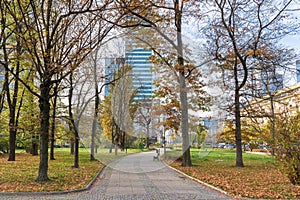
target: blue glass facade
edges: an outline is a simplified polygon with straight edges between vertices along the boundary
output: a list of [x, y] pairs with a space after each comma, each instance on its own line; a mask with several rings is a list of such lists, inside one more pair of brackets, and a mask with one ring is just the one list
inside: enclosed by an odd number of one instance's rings
[[127, 51], [125, 56], [126, 58], [126, 64], [132, 66], [133, 84], [133, 88], [138, 89], [138, 94], [135, 96], [135, 100], [147, 100], [151, 98], [153, 89], [152, 82], [153, 76], [152, 78], [151, 67], [152, 66], [150, 61], [148, 61], [149, 57], [152, 55], [152, 51], [147, 49], [139, 48], [134, 48], [133, 50], [129, 51]]

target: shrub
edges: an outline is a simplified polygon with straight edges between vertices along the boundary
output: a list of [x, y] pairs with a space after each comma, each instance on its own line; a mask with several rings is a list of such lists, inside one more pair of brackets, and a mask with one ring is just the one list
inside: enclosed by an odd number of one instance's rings
[[8, 136], [2, 135], [0, 135], [0, 152], [7, 153], [8, 153], [9, 147], [9, 140]]
[[290, 181], [294, 185], [300, 185], [300, 150], [299, 146], [300, 140], [300, 112], [295, 116], [290, 117], [286, 115], [278, 117], [275, 122], [275, 130], [276, 130], [275, 134], [274, 143], [276, 146], [275, 150], [275, 155], [279, 161], [281, 170], [286, 174]]

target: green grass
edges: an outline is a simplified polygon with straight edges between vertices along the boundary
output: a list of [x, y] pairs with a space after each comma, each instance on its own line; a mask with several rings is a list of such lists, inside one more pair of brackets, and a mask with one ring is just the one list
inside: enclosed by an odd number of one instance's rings
[[87, 149], [80, 149], [79, 163], [80, 167], [78, 169], [72, 168], [73, 164], [73, 155], [70, 155], [70, 149], [58, 148], [55, 151], [55, 160], [49, 160], [49, 166], [48, 175], [51, 180], [49, 182], [41, 183], [37, 183], [36, 180], [38, 172], [39, 160], [39, 156], [33, 156], [21, 150], [17, 150], [16, 161], [7, 162], [8, 155], [4, 154], [0, 155], [0, 192], [21, 192], [54, 191], [58, 191], [71, 190], [83, 188], [89, 183], [101, 168], [104, 165], [97, 161], [90, 161], [89, 157], [89, 153]]
[[[0, 154], [0, 192], [29, 192], [52, 191], [62, 191], [80, 189], [86, 187], [104, 165], [113, 160], [127, 155], [126, 152], [118, 151], [118, 156], [109, 153], [108, 149], [98, 149], [98, 153], [94, 156], [100, 160], [90, 161], [90, 149], [86, 148], [79, 148], [79, 168], [73, 168], [74, 162], [74, 155], [70, 155], [70, 148], [55, 148], [55, 160], [49, 160], [48, 162], [49, 166], [48, 173], [50, 180], [49, 182], [39, 183], [35, 181], [38, 174], [39, 160], [39, 156], [33, 156], [25, 152], [25, 150], [19, 149], [16, 150], [16, 161], [7, 162], [8, 156], [7, 154]], [[128, 149], [128, 154], [140, 152], [142, 150], [136, 149]]]

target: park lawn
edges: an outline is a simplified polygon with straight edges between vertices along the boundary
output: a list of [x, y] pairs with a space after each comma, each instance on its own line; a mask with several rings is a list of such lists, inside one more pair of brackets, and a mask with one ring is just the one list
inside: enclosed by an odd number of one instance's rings
[[243, 154], [245, 168], [239, 168], [235, 167], [235, 150], [213, 150], [203, 156], [203, 153], [197, 149], [191, 149], [191, 154], [193, 167], [181, 167], [181, 161], [176, 161], [170, 164], [173, 167], [185, 173], [202, 181], [222, 189], [232, 195], [236, 197], [261, 198], [268, 199], [300, 199], [300, 186], [293, 186], [289, 181], [276, 167], [276, 162], [274, 158], [268, 155], [258, 155], [247, 153]]
[[87, 149], [80, 149], [79, 168], [72, 168], [73, 164], [73, 155], [70, 155], [70, 149], [55, 149], [55, 160], [49, 160], [49, 168], [48, 175], [51, 181], [43, 183], [38, 183], [34, 180], [37, 178], [39, 162], [39, 156], [33, 156], [24, 152], [18, 152], [16, 155], [16, 161], [12, 162], [7, 162], [8, 155], [0, 154], [0, 192], [29, 192], [52, 191], [64, 191], [85, 188], [104, 165], [98, 161], [90, 161], [89, 158], [90, 155]]
[[[90, 161], [90, 154], [89, 149], [84, 148], [80, 148], [79, 164], [80, 168], [72, 168], [73, 164], [73, 155], [70, 154], [70, 149], [66, 148], [57, 148], [55, 151], [55, 160], [49, 160], [49, 166], [48, 175], [51, 181], [43, 183], [38, 183], [35, 181], [38, 174], [39, 156], [33, 156], [30, 154], [26, 153], [22, 150], [18, 150], [16, 156], [16, 161], [12, 162], [7, 162], [8, 156], [7, 154], [0, 154], [0, 192], [39, 192], [62, 191], [67, 191], [85, 188], [96, 175], [102, 167], [112, 161], [126, 155], [126, 153], [119, 151], [117, 156], [108, 153], [108, 149], [99, 149], [97, 154], [95, 154], [96, 161]], [[128, 154], [140, 152], [142, 150], [136, 149], [129, 149]]]

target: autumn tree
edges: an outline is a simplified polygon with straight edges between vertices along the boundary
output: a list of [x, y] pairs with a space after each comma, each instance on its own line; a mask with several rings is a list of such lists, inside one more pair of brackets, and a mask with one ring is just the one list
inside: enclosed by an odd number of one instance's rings
[[[126, 24], [131, 24], [132, 27], [145, 27], [141, 30], [138, 28], [131, 32], [133, 37], [137, 37], [140, 42], [151, 48], [158, 57], [163, 60], [164, 64], [173, 71], [177, 81], [180, 104], [180, 117], [182, 137], [183, 155], [182, 166], [191, 166], [189, 137], [188, 133], [189, 131], [188, 108], [188, 93], [187, 80], [190, 76], [191, 68], [197, 68], [196, 66], [192, 67], [188, 63], [188, 59], [185, 53], [182, 34], [183, 21], [185, 17], [194, 12], [198, 9], [196, 1], [180, 1], [176, 0], [172, 2], [162, 1], [158, 2], [148, 1], [143, 2], [137, 1], [125, 2], [127, 1], [120, 1], [120, 7], [128, 11], [129, 19]], [[119, 24], [121, 27], [125, 24]], [[154, 45], [154, 40], [157, 43]], [[151, 33], [152, 30], [155, 33]]]
[[134, 97], [137, 92], [133, 87], [132, 80], [132, 67], [127, 65], [123, 63], [120, 63], [119, 68], [117, 68], [113, 71], [111, 79], [109, 83], [109, 93], [104, 99], [101, 104], [101, 116], [100, 121], [103, 128], [103, 132], [107, 139], [111, 140], [115, 148], [115, 155], [117, 155], [118, 147], [120, 147], [122, 151], [126, 148], [125, 143], [126, 143], [126, 139], [132, 136], [134, 132], [133, 127], [134, 114], [137, 109], [138, 103], [134, 101]]
[[9, 9], [7, 9], [5, 1], [0, 3], [1, 10], [0, 13], [1, 29], [1, 59], [0, 63], [2, 68], [4, 68], [5, 72], [3, 84], [3, 92], [1, 96], [1, 111], [3, 106], [4, 96], [9, 110], [9, 120], [8, 124], [9, 130], [9, 144], [10, 144], [8, 161], [15, 161], [16, 140], [21, 107], [23, 102], [23, 98], [25, 91], [25, 87], [20, 93], [20, 84], [19, 80], [21, 77], [26, 81], [30, 82], [29, 78], [32, 72], [30, 64], [27, 59], [28, 53], [22, 44], [22, 39], [20, 35], [23, 31], [23, 27], [24, 25], [20, 16], [13, 16], [9, 15]]
[[[111, 1], [106, 1], [102, 3], [91, 1], [84, 1], [70, 2], [47, 0], [49, 1], [17, 1], [12, 2], [8, 1], [3, 1], [9, 14], [14, 19], [14, 23], [20, 24], [19, 19], [19, 15], [23, 26], [22, 32], [18, 34], [21, 38], [22, 44], [29, 53], [32, 64], [35, 69], [39, 83], [39, 92], [36, 92], [29, 87], [24, 80], [19, 79], [29, 90], [39, 98], [40, 118], [40, 158], [39, 171], [37, 181], [48, 181], [48, 152], [49, 130], [50, 100], [53, 95], [51, 88], [57, 83], [74, 71], [83, 60], [108, 34], [114, 25], [106, 23], [101, 19], [114, 17], [110, 21], [118, 20], [118, 14], [114, 15], [107, 15], [107, 9], [110, 5]], [[111, 9], [110, 13], [114, 12]]]
[[241, 108], [242, 102], [245, 102], [243, 94], [248, 83], [251, 72], [255, 70], [260, 70], [258, 63], [266, 58], [280, 56], [282, 52], [282, 48], [278, 45], [278, 41], [292, 31], [294, 27], [292, 22], [288, 16], [286, 10], [293, 0], [285, 2], [267, 1], [253, 1], [243, 2], [227, 0], [215, 0], [212, 5], [214, 8], [214, 16], [210, 21], [209, 31], [206, 32], [210, 41], [207, 46], [211, 55], [215, 57], [217, 65], [221, 67], [226, 78], [226, 83], [233, 92], [233, 105], [230, 109], [234, 115], [235, 125], [236, 157], [236, 167], [244, 167], [242, 152], [241, 117]]

